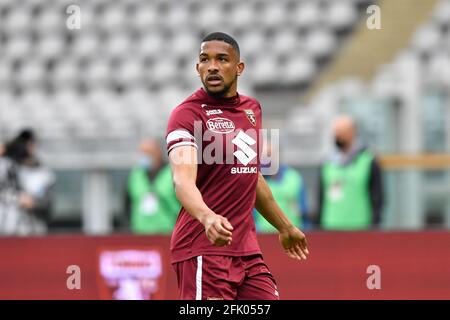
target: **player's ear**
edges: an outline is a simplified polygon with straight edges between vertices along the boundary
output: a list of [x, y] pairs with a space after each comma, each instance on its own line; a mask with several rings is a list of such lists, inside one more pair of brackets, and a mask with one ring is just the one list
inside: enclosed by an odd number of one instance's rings
[[199, 76], [200, 74], [199, 67], [199, 63], [196, 63], [196, 69]]
[[242, 73], [245, 67], [245, 66], [243, 62], [239, 62], [237, 65], [237, 74], [239, 77]]

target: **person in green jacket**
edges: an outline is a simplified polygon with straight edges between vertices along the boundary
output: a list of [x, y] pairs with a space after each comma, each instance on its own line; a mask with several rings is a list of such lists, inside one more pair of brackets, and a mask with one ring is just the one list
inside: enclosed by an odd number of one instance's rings
[[161, 148], [155, 140], [149, 139], [144, 141], [140, 145], [141, 157], [139, 163], [131, 171], [128, 177], [127, 186], [127, 209], [130, 219], [130, 228], [133, 233], [146, 234], [171, 234], [180, 209], [180, 205], [176, 197], [172, 181], [171, 170], [169, 165], [164, 163]]
[[337, 150], [331, 157], [324, 162], [320, 168], [319, 191], [319, 222], [322, 229], [331, 230], [363, 230], [375, 227], [379, 224], [383, 202], [383, 191], [381, 169], [374, 155], [364, 146], [355, 142], [357, 130], [354, 120], [349, 116], [343, 115], [336, 118], [333, 128]]
[[[293, 224], [297, 227], [307, 229], [309, 228], [307, 195], [306, 190], [306, 186], [301, 175], [296, 169], [292, 168], [285, 164], [280, 164], [276, 173], [272, 175], [264, 175], [267, 183], [276, 201], [282, 210]], [[257, 232], [262, 233], [274, 233], [278, 231], [266, 220], [262, 217], [255, 208], [254, 218]], [[279, 161], [279, 155], [269, 142], [266, 147], [265, 154], [273, 161]], [[268, 164], [273, 166], [273, 163]]]

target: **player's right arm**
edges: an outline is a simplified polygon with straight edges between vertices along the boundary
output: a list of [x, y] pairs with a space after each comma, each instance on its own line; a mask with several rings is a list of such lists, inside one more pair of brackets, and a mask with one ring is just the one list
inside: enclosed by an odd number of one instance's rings
[[181, 204], [190, 215], [204, 225], [206, 234], [211, 243], [217, 246], [223, 246], [231, 244], [232, 238], [232, 232], [233, 228], [226, 218], [215, 213], [206, 205], [199, 190], [196, 185], [197, 169], [197, 151], [195, 147], [190, 145], [183, 145], [172, 149], [169, 154], [169, 159], [173, 175], [173, 179], [176, 195]]

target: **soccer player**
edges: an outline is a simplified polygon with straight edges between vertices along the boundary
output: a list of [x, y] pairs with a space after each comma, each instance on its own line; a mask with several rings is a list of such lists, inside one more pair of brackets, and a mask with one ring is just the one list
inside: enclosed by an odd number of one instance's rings
[[279, 296], [275, 281], [264, 261], [257, 240], [252, 213], [254, 207], [278, 230], [280, 244], [289, 257], [300, 260], [305, 259], [308, 253], [305, 235], [288, 220], [275, 201], [267, 184], [259, 170], [259, 131], [262, 125], [260, 104], [255, 99], [237, 93], [237, 79], [244, 70], [244, 63], [240, 61], [240, 51], [237, 42], [227, 34], [216, 32], [208, 35], [202, 40], [197, 68], [203, 86], [173, 110], [168, 123], [166, 140], [176, 193], [182, 206], [171, 239], [172, 263], [177, 275], [181, 299], [239, 299], [278, 300]]

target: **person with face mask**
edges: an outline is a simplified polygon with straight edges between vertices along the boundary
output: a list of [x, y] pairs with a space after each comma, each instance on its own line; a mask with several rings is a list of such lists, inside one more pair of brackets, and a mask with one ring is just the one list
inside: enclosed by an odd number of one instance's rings
[[168, 234], [172, 232], [180, 207], [179, 203], [176, 197], [172, 182], [170, 166], [164, 164], [162, 152], [157, 142], [152, 139], [147, 139], [140, 144], [140, 157], [137, 164], [130, 172], [127, 183], [126, 202], [126, 211], [130, 220], [130, 228], [133, 233], [146, 234]]
[[356, 136], [357, 132], [354, 120], [349, 115], [341, 115], [335, 119], [333, 129], [336, 150], [320, 167], [318, 221], [322, 229], [333, 230], [363, 230], [378, 226], [380, 222], [383, 203], [383, 190], [381, 170], [376, 157], [364, 146], [356, 142]]

